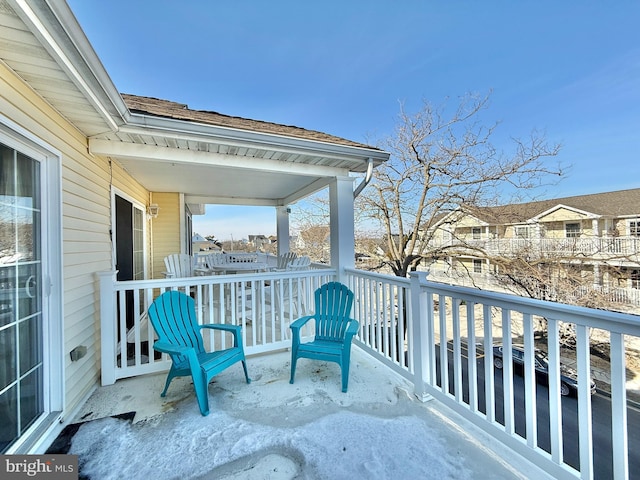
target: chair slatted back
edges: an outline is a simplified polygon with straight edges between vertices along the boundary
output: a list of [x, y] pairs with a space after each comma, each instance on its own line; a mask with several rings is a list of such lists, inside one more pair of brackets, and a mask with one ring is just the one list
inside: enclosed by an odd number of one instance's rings
[[210, 268], [216, 265], [220, 265], [228, 262], [227, 254], [223, 253], [211, 253], [206, 256], [206, 265]]
[[193, 260], [189, 254], [172, 254], [164, 258], [164, 261], [166, 269], [174, 278], [179, 278], [190, 277], [194, 275], [193, 268]]
[[286, 269], [290, 263], [296, 259], [297, 258], [297, 254], [293, 252], [287, 252], [282, 254], [277, 257], [277, 264], [276, 268], [279, 269]]
[[338, 282], [328, 282], [315, 291], [315, 320], [316, 318], [315, 333], [316, 339], [334, 341], [343, 341], [345, 333], [351, 319], [351, 312], [354, 296], [353, 292], [346, 286]]
[[291, 261], [288, 265], [286, 269], [287, 270], [299, 271], [302, 270], [308, 270], [311, 264], [310, 257], [306, 256], [301, 256]]
[[[193, 347], [198, 354], [205, 352], [202, 336], [197, 321], [194, 300], [190, 296], [178, 291], [167, 291], [156, 298], [148, 310], [148, 316], [158, 336], [159, 341], [168, 343], [172, 345]], [[181, 355], [170, 355], [175, 364], [181, 364], [186, 359]]]

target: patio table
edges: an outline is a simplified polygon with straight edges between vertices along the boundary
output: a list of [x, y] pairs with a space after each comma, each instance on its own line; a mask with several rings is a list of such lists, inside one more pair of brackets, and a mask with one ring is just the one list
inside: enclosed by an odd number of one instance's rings
[[269, 266], [267, 263], [259, 262], [228, 262], [212, 265], [209, 269], [215, 272], [226, 273], [244, 273], [265, 271], [269, 270]]

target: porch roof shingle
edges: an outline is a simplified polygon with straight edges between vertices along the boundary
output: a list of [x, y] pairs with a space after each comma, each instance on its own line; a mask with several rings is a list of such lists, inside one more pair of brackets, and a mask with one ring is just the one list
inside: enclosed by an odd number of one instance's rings
[[491, 207], [479, 207], [464, 208], [467, 212], [477, 218], [490, 224], [504, 224], [525, 222], [557, 206], [563, 205], [604, 217], [617, 218], [640, 215], [640, 188], [634, 189], [558, 198], [532, 202]]
[[340, 145], [378, 150], [378, 148], [325, 133], [295, 126], [278, 124], [270, 122], [227, 115], [212, 111], [190, 109], [186, 104], [150, 97], [140, 96], [122, 93], [121, 96], [132, 113], [139, 113], [161, 117], [231, 128], [248, 131], [273, 134]]

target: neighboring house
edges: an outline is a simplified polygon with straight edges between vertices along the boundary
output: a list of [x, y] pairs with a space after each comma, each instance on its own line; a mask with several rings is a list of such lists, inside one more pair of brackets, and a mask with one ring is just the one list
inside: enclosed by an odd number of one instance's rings
[[627, 292], [626, 298], [639, 298], [640, 288], [640, 189], [619, 191], [484, 208], [470, 207], [451, 213], [439, 221], [430, 243], [431, 249], [439, 252], [439, 258], [429, 267], [436, 277], [441, 272], [457, 273], [459, 279], [463, 271], [478, 276], [496, 271], [501, 259], [518, 257], [535, 261], [556, 262], [579, 269], [585, 286], [623, 290]]
[[324, 263], [328, 263], [330, 248], [329, 240], [330, 234], [330, 227], [326, 225], [316, 225], [300, 230], [296, 239], [295, 250], [301, 255], [307, 255], [314, 261]]
[[338, 270], [353, 266], [354, 253], [349, 247], [353, 232], [353, 173], [363, 173], [390, 157], [380, 149], [319, 132], [190, 109], [187, 105], [158, 99], [119, 94], [66, 2], [0, 0], [0, 453], [40, 452], [88, 397], [100, 380], [100, 320], [96, 278], [99, 272], [117, 272], [119, 280], [161, 278], [166, 254], [192, 252], [192, 215], [204, 213], [203, 204], [267, 205], [276, 209], [279, 250], [288, 251], [288, 205], [327, 187], [332, 199], [332, 227], [344, 241], [331, 250], [331, 262]]
[[209, 240], [197, 233], [192, 236], [192, 249], [194, 253], [200, 252], [201, 251], [205, 252], [210, 251], [218, 251], [222, 250], [220, 242]]
[[249, 244], [257, 249], [261, 249], [262, 248], [266, 245], [270, 245], [272, 243], [270, 239], [266, 236], [261, 234], [257, 235], [249, 235], [248, 238], [248, 242]]

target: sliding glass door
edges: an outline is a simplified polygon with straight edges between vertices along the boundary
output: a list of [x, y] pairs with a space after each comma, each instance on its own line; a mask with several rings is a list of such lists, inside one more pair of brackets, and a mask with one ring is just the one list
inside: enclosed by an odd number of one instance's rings
[[43, 325], [41, 205], [41, 163], [0, 142], [0, 452], [4, 452], [15, 442], [45, 413], [45, 405], [43, 387], [44, 376], [43, 351]]

